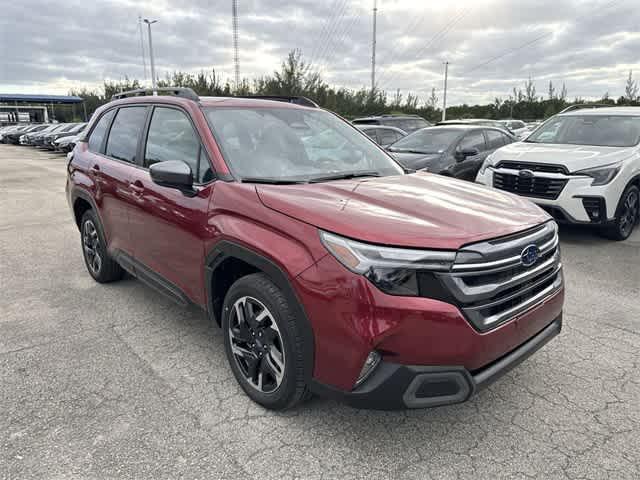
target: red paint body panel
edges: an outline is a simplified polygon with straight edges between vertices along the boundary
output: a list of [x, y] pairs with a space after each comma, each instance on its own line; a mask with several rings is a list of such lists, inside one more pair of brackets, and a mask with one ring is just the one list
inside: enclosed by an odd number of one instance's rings
[[320, 241], [316, 228], [267, 208], [260, 202], [254, 185], [248, 184], [219, 182], [216, 186], [216, 191], [211, 203], [207, 223], [208, 235], [204, 247], [205, 251], [209, 251], [221, 240], [230, 240], [245, 246], [271, 260], [292, 278], [302, 272], [327, 253]]
[[206, 295], [202, 265], [205, 257], [204, 245], [208, 232], [206, 227], [209, 202], [215, 188], [215, 183], [207, 185], [194, 197], [187, 197], [178, 190], [153, 184], [147, 170], [136, 168], [129, 180], [142, 191], [134, 192], [134, 202], [130, 210], [129, 218], [131, 237], [133, 239], [134, 257], [175, 285], [179, 286], [192, 301], [201, 306], [206, 305]]
[[281, 186], [262, 185], [257, 188], [261, 198], [266, 205], [273, 209], [324, 229], [347, 237], [378, 244], [437, 249], [455, 249], [472, 242], [510, 234], [538, 225], [550, 218], [544, 211], [525, 199], [468, 182], [426, 173], [419, 173], [410, 175], [341, 181], [320, 184]]
[[427, 298], [395, 296], [384, 294], [363, 277], [349, 272], [331, 256], [327, 256], [296, 279], [296, 287], [314, 329], [316, 358], [314, 378], [322, 382], [344, 390], [351, 390], [369, 351], [376, 349], [384, 353], [384, 358], [395, 363], [412, 365], [447, 366], [463, 366], [470, 370], [479, 369], [523, 343], [558, 317], [562, 309], [564, 290], [560, 291], [538, 307], [486, 333], [481, 333], [474, 329], [455, 306]]

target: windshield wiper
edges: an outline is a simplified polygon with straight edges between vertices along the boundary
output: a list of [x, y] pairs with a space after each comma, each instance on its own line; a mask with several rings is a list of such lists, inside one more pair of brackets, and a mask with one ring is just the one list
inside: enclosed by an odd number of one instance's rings
[[355, 171], [353, 172], [347, 172], [339, 173], [331, 175], [316, 177], [309, 179], [309, 183], [316, 183], [328, 181], [346, 179], [350, 179], [362, 177], [380, 177], [381, 175], [376, 171]]
[[243, 177], [242, 180], [243, 183], [249, 183], [270, 184], [277, 185], [298, 184], [307, 183], [301, 180], [283, 179], [266, 177]]

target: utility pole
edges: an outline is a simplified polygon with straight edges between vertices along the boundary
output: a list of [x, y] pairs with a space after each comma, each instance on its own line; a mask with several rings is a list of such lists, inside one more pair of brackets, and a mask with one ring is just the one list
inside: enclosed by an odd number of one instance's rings
[[155, 97], [157, 94], [157, 86], [156, 81], [155, 68], [153, 48], [152, 40], [151, 25], [157, 22], [157, 20], [152, 20], [144, 19], [144, 21], [148, 26], [148, 34], [149, 52], [151, 69], [151, 73], [153, 94]]
[[147, 71], [144, 45], [143, 34], [142, 19], [140, 15], [138, 17], [140, 40], [141, 52], [143, 65], [143, 69], [144, 79], [146, 83], [147, 77]]
[[234, 62], [235, 80], [236, 90], [240, 89], [240, 72], [239, 57], [238, 34], [238, 7], [237, 0], [232, 0], [232, 16], [233, 36], [234, 58]]
[[376, 57], [376, 48], [377, 26], [377, 0], [374, 0], [373, 5], [373, 17], [372, 40], [372, 49], [371, 72], [371, 90], [372, 96], [375, 91], [376, 86], [375, 79]]
[[443, 102], [442, 121], [446, 121], [446, 106], [447, 90], [448, 72], [448, 68], [449, 62], [447, 61], [443, 63], [445, 67], [444, 72], [444, 85]]

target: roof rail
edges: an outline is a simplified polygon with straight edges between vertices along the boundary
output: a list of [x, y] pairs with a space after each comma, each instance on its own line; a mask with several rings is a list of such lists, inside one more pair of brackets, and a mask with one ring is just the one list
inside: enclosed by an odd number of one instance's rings
[[318, 104], [306, 97], [302, 96], [290, 96], [268, 95], [241, 95], [236, 98], [259, 99], [277, 101], [291, 103], [303, 106], [315, 108], [319, 108]]
[[567, 107], [558, 113], [560, 114], [576, 110], [583, 109], [609, 108], [616, 105], [602, 104], [575, 104]]
[[[200, 100], [198, 95], [191, 88], [185, 87], [160, 87], [155, 89], [157, 93], [176, 96], [189, 99], [197, 102]], [[150, 88], [143, 88], [134, 90], [126, 91], [113, 95], [111, 101], [129, 97], [142, 96], [150, 96], [154, 94], [154, 89]]]

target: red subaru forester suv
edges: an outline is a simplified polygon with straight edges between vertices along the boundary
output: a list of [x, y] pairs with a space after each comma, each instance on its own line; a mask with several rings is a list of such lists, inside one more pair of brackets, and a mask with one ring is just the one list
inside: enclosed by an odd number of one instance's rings
[[425, 407], [462, 402], [537, 350], [561, 331], [564, 290], [556, 224], [539, 207], [517, 196], [438, 175], [406, 172], [383, 150], [347, 122], [302, 97], [236, 98], [198, 97], [192, 90], [175, 88], [152, 95], [145, 91], [126, 92], [97, 111], [68, 164], [67, 197], [80, 232], [84, 259], [90, 275], [99, 283], [121, 279], [125, 270], [177, 302], [198, 305], [223, 329], [224, 344], [230, 367], [247, 396], [269, 409], [284, 409], [296, 405], [312, 393], [341, 399], [354, 406], [383, 409]]

